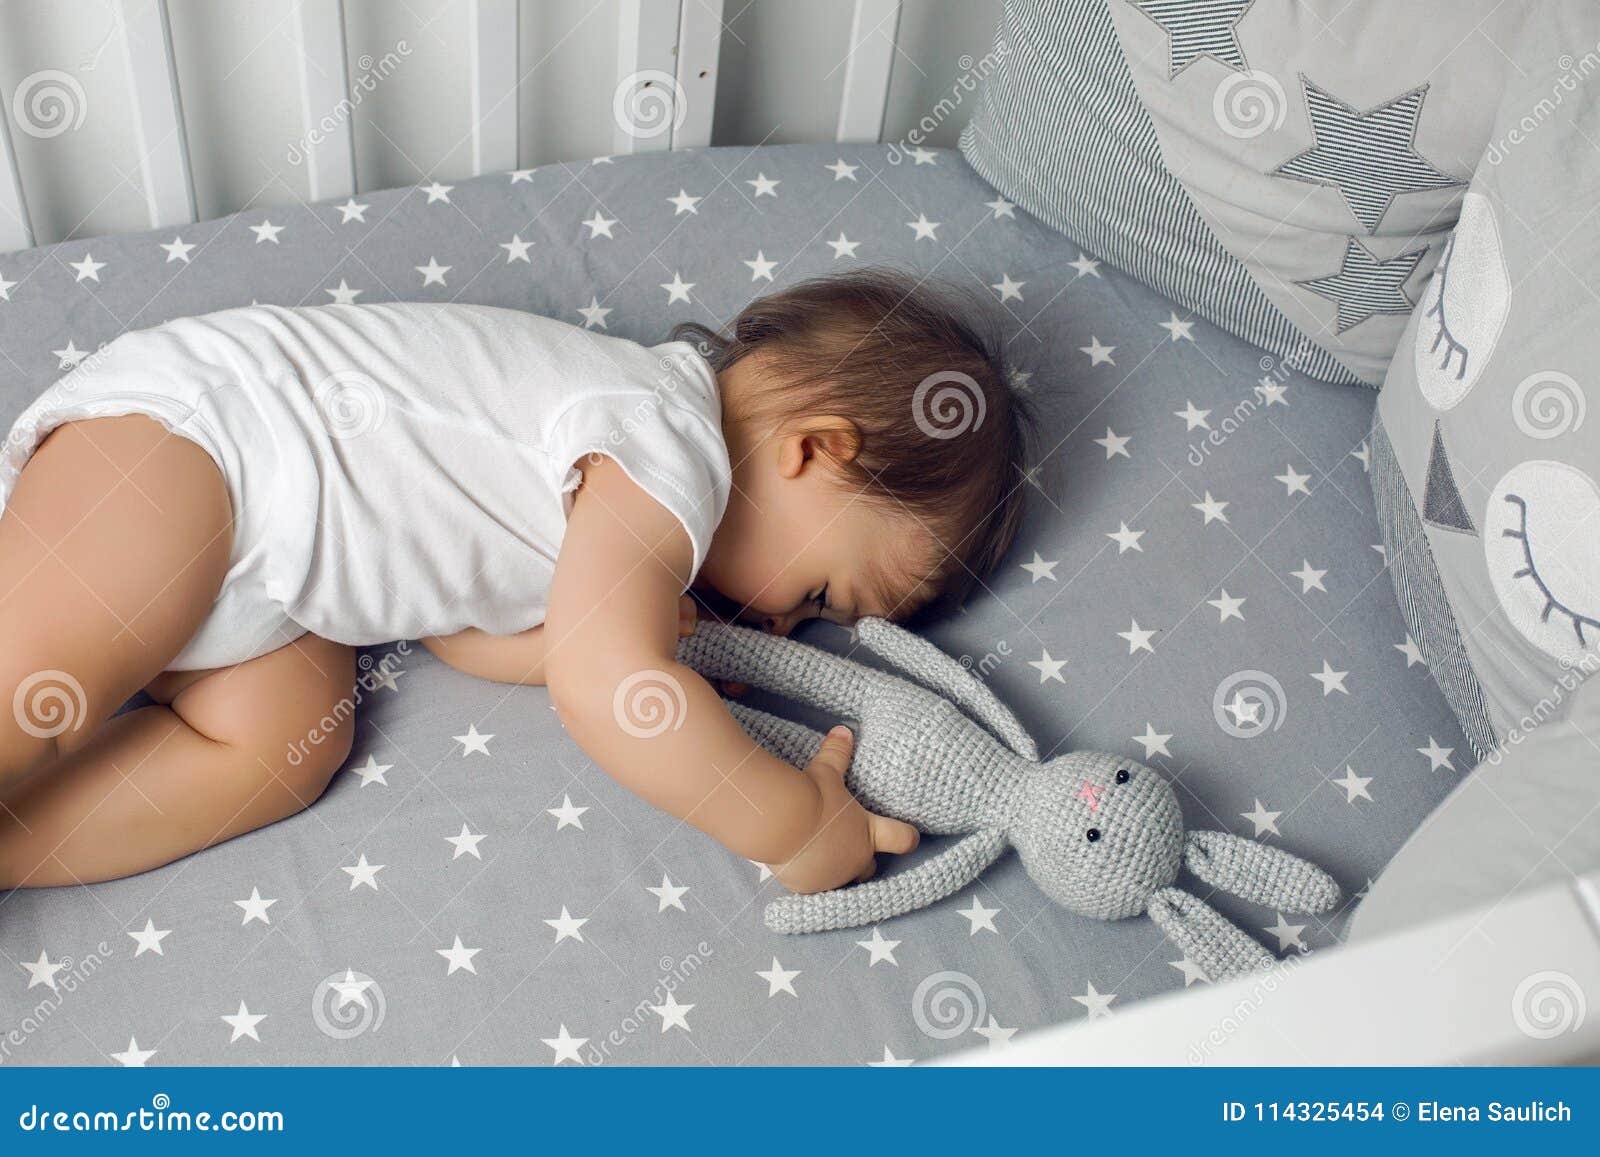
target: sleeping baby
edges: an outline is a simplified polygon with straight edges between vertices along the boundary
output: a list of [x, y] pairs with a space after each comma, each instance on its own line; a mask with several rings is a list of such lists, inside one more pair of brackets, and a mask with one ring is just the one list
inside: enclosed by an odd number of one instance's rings
[[[317, 798], [352, 748], [356, 648], [415, 637], [448, 664], [490, 680], [546, 685], [563, 724], [594, 762], [634, 792], [807, 893], [868, 878], [878, 852], [908, 852], [918, 837], [908, 824], [867, 813], [844, 786], [851, 735], [839, 727], [801, 773], [750, 741], [704, 678], [674, 660], [678, 637], [694, 629], [692, 588], [779, 634], [814, 616], [846, 624], [865, 614], [904, 620], [957, 604], [1007, 550], [1021, 519], [1026, 423], [979, 305], [896, 273], [868, 272], [811, 281], [751, 302], [724, 333], [683, 325], [668, 344], [647, 347], [516, 310], [453, 304], [254, 306], [180, 320], [118, 338], [48, 390], [17, 421], [0, 455], [0, 689], [14, 705], [0, 720], [0, 888], [93, 882], [141, 872], [298, 812]], [[647, 681], [674, 689], [671, 727], [641, 727], [629, 715], [630, 694]], [[115, 714], [140, 689], [153, 704]]]

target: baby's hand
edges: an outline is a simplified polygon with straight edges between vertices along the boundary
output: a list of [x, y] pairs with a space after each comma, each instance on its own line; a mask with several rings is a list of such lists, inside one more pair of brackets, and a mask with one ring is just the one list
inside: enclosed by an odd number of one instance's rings
[[912, 851], [920, 841], [917, 830], [905, 822], [869, 813], [856, 800], [844, 782], [853, 748], [853, 737], [846, 727], [833, 728], [804, 772], [818, 788], [822, 801], [818, 829], [790, 862], [774, 867], [775, 877], [792, 891], [803, 893], [819, 892], [870, 879], [876, 869], [876, 852], [901, 854]]

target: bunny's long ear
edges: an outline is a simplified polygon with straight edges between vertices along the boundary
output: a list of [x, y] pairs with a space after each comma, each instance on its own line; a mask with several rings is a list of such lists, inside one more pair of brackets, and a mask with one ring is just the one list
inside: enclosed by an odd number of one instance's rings
[[790, 934], [817, 932], [868, 925], [928, 906], [960, 890], [993, 863], [1008, 846], [999, 830], [984, 830], [967, 835], [944, 851], [909, 870], [829, 892], [781, 897], [766, 905], [764, 923], [771, 931]]
[[790, 720], [735, 702], [729, 704], [730, 710], [742, 729], [757, 743], [773, 755], [797, 767], [804, 767], [814, 757], [822, 742], [823, 736], [810, 728]]
[[1220, 831], [1192, 831], [1186, 836], [1183, 859], [1185, 867], [1202, 881], [1252, 902], [1289, 912], [1320, 913], [1333, 909], [1341, 899], [1341, 889], [1329, 874], [1310, 862], [1278, 848]]
[[989, 729], [1016, 753], [1031, 762], [1039, 762], [1040, 756], [1036, 743], [1013, 714], [975, 673], [923, 638], [883, 619], [868, 617], [857, 622], [857, 635], [864, 645], [894, 665], [907, 676], [924, 687], [948, 698]]
[[1275, 958], [1263, 947], [1203, 901], [1178, 888], [1165, 887], [1152, 894], [1146, 909], [1150, 917], [1190, 962], [1199, 966], [1209, 980], [1216, 982], [1272, 966]]
[[678, 641], [677, 658], [707, 678], [747, 683], [835, 714], [855, 717], [870, 693], [871, 669], [821, 649], [750, 628], [703, 620], [692, 635]]

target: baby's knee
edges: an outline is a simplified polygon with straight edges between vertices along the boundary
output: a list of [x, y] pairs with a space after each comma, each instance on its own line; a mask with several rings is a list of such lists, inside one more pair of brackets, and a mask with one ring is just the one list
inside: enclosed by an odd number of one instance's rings
[[297, 813], [319, 798], [348, 757], [353, 746], [354, 732], [353, 721], [348, 719], [323, 719], [299, 734], [286, 737], [281, 735], [265, 738], [252, 754], [269, 778], [265, 791], [275, 800], [271, 809], [282, 817]]

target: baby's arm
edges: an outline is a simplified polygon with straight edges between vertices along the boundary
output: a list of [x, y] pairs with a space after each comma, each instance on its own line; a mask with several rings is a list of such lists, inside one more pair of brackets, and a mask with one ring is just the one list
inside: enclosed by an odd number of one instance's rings
[[585, 480], [576, 497], [558, 559], [544, 631], [544, 671], [553, 700], [569, 732], [603, 769], [649, 802], [697, 827], [743, 857], [774, 865], [783, 883], [800, 892], [832, 888], [872, 874], [875, 850], [906, 851], [915, 844], [915, 830], [899, 822], [869, 815], [843, 786], [849, 751], [848, 733], [834, 735], [803, 774], [760, 748], [744, 733], [706, 679], [676, 661], [678, 601], [692, 566], [692, 545], [678, 520], [629, 479], [620, 466], [608, 458], [584, 464]]

